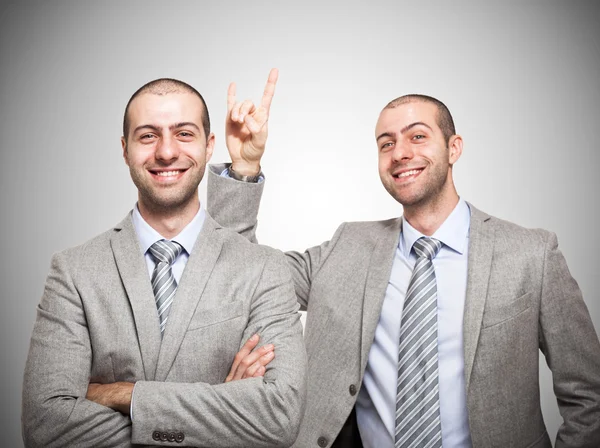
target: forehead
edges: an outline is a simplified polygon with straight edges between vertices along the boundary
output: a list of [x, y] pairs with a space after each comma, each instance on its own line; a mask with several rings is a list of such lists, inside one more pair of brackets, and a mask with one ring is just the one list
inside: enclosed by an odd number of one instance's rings
[[402, 104], [394, 108], [388, 108], [383, 110], [380, 115], [376, 127], [376, 135], [380, 135], [383, 132], [400, 132], [400, 130], [411, 124], [421, 122], [426, 124], [434, 130], [440, 130], [437, 122], [438, 108], [433, 104], [428, 102], [418, 101], [413, 101], [408, 103]]
[[144, 93], [135, 98], [131, 103], [129, 107], [129, 118], [132, 128], [144, 124], [163, 125], [167, 126], [179, 122], [193, 122], [200, 128], [202, 123], [203, 106], [202, 102], [195, 94], [187, 92], [177, 92], [160, 95], [151, 93]]

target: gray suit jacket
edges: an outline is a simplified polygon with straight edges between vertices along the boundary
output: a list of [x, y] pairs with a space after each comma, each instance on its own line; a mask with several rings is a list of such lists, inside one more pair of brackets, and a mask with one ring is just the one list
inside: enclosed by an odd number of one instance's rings
[[[558, 433], [556, 447], [600, 447], [600, 345], [579, 289], [558, 249], [555, 234], [542, 230], [529, 230], [489, 216], [470, 205], [471, 209], [467, 290], [464, 319], [464, 356], [469, 423], [474, 447], [551, 447], [542, 417], [539, 394], [538, 357], [541, 349], [553, 374], [554, 388], [564, 422]], [[353, 407], [361, 384], [380, 314], [400, 233], [401, 218], [386, 221], [347, 223], [340, 226], [331, 240], [302, 253], [287, 252], [287, 259], [294, 281], [298, 301], [307, 312], [305, 339], [309, 360], [309, 379], [306, 414], [295, 447], [319, 446], [331, 446]], [[208, 207], [219, 222], [255, 240], [254, 231], [263, 184], [249, 184], [218, 176], [223, 167], [211, 167], [208, 186]]]
[[[282, 254], [272, 249], [256, 245], [220, 226], [208, 214], [182, 275], [162, 341], [158, 325], [158, 317], [146, 264], [129, 214], [119, 225], [82, 245], [54, 255], [34, 328], [24, 378], [22, 421], [26, 446], [52, 447], [114, 447], [134, 444], [227, 447], [290, 446], [296, 438], [305, 403], [306, 381], [306, 357], [293, 285]], [[240, 347], [255, 332], [260, 333], [263, 343], [272, 342], [278, 351], [263, 377], [222, 384]], [[132, 418], [85, 399], [88, 382], [108, 383], [117, 381], [135, 382]], [[153, 431], [181, 433], [185, 437], [182, 443], [153, 441]]]

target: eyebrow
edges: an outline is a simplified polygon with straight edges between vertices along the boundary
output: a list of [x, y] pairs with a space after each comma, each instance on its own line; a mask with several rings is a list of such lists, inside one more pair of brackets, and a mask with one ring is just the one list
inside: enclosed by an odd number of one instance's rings
[[387, 137], [394, 138], [396, 137], [396, 133], [394, 132], [385, 132], [381, 134], [376, 138], [377, 141], [382, 138]]
[[[403, 127], [400, 131], [400, 133], [403, 134], [412, 128], [421, 125], [433, 131], [433, 130], [430, 126], [423, 122], [415, 122]], [[376, 138], [377, 141], [381, 138], [385, 137], [396, 138], [397, 134], [394, 132], [385, 132], [381, 134]]]
[[[173, 130], [188, 126], [192, 127], [199, 131], [201, 130], [195, 123], [191, 122], [181, 122], [169, 126], [169, 130]], [[145, 124], [139, 126], [135, 128], [133, 132], [134, 134], [139, 131], [143, 129], [148, 129], [152, 130], [156, 132], [160, 132], [161, 128], [155, 125], [149, 124]]]

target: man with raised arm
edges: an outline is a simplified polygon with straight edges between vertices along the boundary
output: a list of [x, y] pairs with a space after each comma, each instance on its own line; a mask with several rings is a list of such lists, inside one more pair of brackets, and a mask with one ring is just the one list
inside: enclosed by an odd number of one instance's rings
[[[138, 203], [120, 224], [84, 244], [55, 254], [37, 315], [24, 377], [22, 421], [26, 447], [124, 447], [148, 445], [231, 447], [288, 446], [294, 443], [304, 409], [306, 385], [306, 359], [292, 281], [281, 253], [252, 243], [217, 224], [199, 203], [198, 188], [215, 143], [204, 98], [190, 85], [173, 79], [159, 79], [142, 86], [131, 98], [125, 110], [122, 142], [123, 156], [138, 191]], [[257, 333], [266, 345], [268, 367], [235, 374], [224, 383], [240, 345]], [[274, 359], [271, 345], [278, 349]], [[275, 83], [275, 71], [268, 82]], [[267, 108], [271, 98], [264, 98]]]
[[[553, 375], [554, 391], [564, 421], [558, 432], [555, 447], [597, 447], [600, 440], [600, 344], [577, 284], [571, 276], [552, 232], [526, 229], [488, 215], [459, 197], [453, 182], [453, 167], [463, 152], [463, 140], [456, 132], [451, 114], [442, 102], [426, 95], [405, 95], [390, 102], [381, 112], [375, 130], [381, 180], [388, 193], [403, 206], [403, 216], [385, 221], [343, 223], [328, 242], [304, 251], [286, 253], [298, 301], [307, 314], [305, 337], [309, 359], [309, 378], [306, 414], [295, 446], [300, 447], [494, 447], [548, 447], [552, 446], [543, 421], [539, 393], [538, 362], [540, 349]], [[266, 123], [267, 104], [235, 103], [235, 88], [230, 88], [227, 122], [231, 165], [212, 166], [209, 175], [208, 207], [217, 221], [255, 240], [256, 217], [264, 182], [260, 170], [261, 150], [236, 143], [237, 135], [262, 143], [267, 131], [256, 124]], [[259, 353], [249, 353], [250, 343], [241, 354], [254, 371], [262, 364]]]

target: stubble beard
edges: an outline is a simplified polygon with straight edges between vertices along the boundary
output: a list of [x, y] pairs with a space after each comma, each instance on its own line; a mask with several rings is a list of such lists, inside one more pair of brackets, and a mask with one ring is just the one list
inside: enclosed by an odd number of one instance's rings
[[142, 173], [130, 167], [130, 174], [132, 179], [138, 190], [139, 200], [145, 208], [157, 213], [171, 213], [183, 210], [192, 202], [198, 200], [198, 188], [199, 184], [203, 178], [205, 166], [201, 166], [195, 173], [188, 172], [194, 168], [192, 167], [184, 174], [189, 177], [184, 184], [160, 186], [152, 184], [150, 180], [145, 176], [146, 172]]
[[429, 173], [421, 173], [429, 175], [427, 180], [415, 191], [415, 183], [422, 180], [418, 178], [410, 184], [398, 186], [395, 182], [390, 170], [387, 174], [386, 181], [383, 182], [385, 188], [391, 196], [405, 208], [417, 208], [441, 200], [448, 181], [448, 171], [449, 167], [440, 166], [436, 168], [429, 164], [428, 169]]

